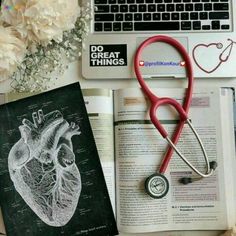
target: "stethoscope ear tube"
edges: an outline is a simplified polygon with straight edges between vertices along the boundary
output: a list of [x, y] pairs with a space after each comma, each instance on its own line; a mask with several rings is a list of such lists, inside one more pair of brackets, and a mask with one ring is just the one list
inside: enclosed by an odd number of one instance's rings
[[[149, 88], [145, 80], [144, 80], [140, 71], [139, 60], [140, 62], [140, 56], [144, 48], [150, 44], [159, 42], [163, 42], [169, 44], [179, 52], [185, 62], [185, 66], [188, 84], [185, 94], [185, 98], [184, 98], [182, 107], [185, 112], [181, 114], [188, 114], [189, 108], [191, 103], [193, 87], [193, 80], [194, 82], [193, 74], [193, 70], [190, 58], [185, 48], [175, 39], [168, 36], [162, 35], [157, 35], [144, 40], [141, 44], [137, 49], [134, 58], [134, 68], [137, 79], [144, 93], [154, 106], [157, 104], [157, 100], [161, 101]], [[160, 173], [164, 173], [168, 165], [170, 160], [173, 153], [173, 148], [169, 147], [164, 157], [160, 167]], [[176, 130], [171, 139], [174, 144], [177, 144], [179, 138], [183, 128], [186, 118], [180, 121], [176, 128]], [[161, 127], [156, 120], [159, 120], [154, 118], [152, 121], [155, 120], [154, 124], [159, 131], [161, 130], [163, 136], [166, 137], [167, 133]], [[150, 111], [151, 113], [151, 108]]]
[[182, 160], [197, 174], [202, 177], [208, 177], [212, 175], [214, 170], [216, 169], [217, 165], [217, 163], [215, 162], [210, 165], [210, 164], [207, 153], [206, 152], [203, 144], [198, 134], [195, 129], [191, 123], [189, 119], [187, 119], [186, 122], [189, 126], [194, 134], [201, 148], [202, 152], [206, 165], [206, 172], [204, 173], [201, 172], [188, 161], [185, 157], [174, 144], [169, 137], [166, 137], [166, 139], [169, 144], [175, 151]]

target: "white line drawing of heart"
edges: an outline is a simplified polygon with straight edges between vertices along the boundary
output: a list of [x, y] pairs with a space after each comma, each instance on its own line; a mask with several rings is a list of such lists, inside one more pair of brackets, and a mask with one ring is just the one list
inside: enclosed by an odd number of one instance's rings
[[205, 52], [207, 52], [206, 49], [211, 47], [215, 47], [220, 50], [221, 49], [223, 48], [223, 44], [221, 43], [200, 44], [198, 44], [193, 48], [192, 55], [194, 61], [199, 68], [206, 73], [210, 74], [217, 70], [221, 65], [222, 63], [227, 62], [231, 54], [233, 46], [236, 42], [231, 39], [226, 39], [230, 42], [219, 55], [218, 57], [219, 61], [213, 67], [209, 69], [203, 68], [205, 67], [201, 64], [200, 63], [196, 55], [197, 50], [200, 50], [200, 48], [205, 48]]

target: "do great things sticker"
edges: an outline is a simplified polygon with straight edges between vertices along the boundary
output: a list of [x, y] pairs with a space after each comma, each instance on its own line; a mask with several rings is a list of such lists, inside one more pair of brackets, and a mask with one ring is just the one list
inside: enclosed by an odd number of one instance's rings
[[126, 44], [122, 44], [116, 45], [118, 44], [114, 44], [112, 45], [90, 45], [90, 66], [92, 67], [111, 66], [127, 66], [127, 46]]

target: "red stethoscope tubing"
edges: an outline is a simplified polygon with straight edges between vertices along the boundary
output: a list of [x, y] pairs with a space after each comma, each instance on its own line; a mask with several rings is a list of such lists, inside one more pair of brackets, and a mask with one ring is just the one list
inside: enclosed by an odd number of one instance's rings
[[[134, 68], [136, 76], [143, 91], [146, 96], [147, 96], [151, 103], [150, 112], [150, 119], [154, 125], [165, 139], [168, 135], [168, 134], [163, 127], [157, 117], [156, 112], [159, 106], [164, 105], [170, 105], [176, 109], [179, 114], [180, 118], [180, 122], [179, 122], [173, 135], [171, 141], [176, 145], [178, 141], [180, 136], [186, 120], [188, 117], [189, 108], [191, 104], [193, 88], [193, 70], [190, 58], [187, 52], [183, 46], [176, 40], [170, 37], [163, 35], [158, 35], [149, 38], [144, 41], [138, 48], [135, 55], [134, 60]], [[172, 45], [182, 56], [185, 63], [186, 73], [188, 80], [188, 85], [183, 103], [183, 106], [175, 100], [171, 98], [165, 97], [161, 98], [156, 96], [149, 88], [143, 78], [140, 71], [139, 67], [140, 56], [144, 48], [150, 44], [154, 43], [157, 42], [163, 42]], [[170, 160], [174, 150], [170, 147], [168, 147], [167, 151], [164, 156], [159, 171], [159, 173], [163, 174], [168, 166]]]

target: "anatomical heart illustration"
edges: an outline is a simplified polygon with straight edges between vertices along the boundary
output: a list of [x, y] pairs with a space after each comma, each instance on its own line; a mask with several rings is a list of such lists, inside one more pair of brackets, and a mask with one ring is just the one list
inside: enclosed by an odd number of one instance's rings
[[0, 198], [1, 210], [7, 236], [112, 236], [117, 234], [117, 229], [96, 145], [79, 82], [43, 93], [0, 105]]
[[81, 180], [79, 171], [75, 163], [75, 156], [73, 152], [72, 136], [76, 135], [80, 135], [79, 127], [74, 123], [69, 124], [63, 117], [60, 111], [56, 110], [44, 115], [42, 109], [32, 114], [33, 123], [27, 119], [23, 119], [22, 123], [19, 127], [21, 138], [11, 149], [8, 158], [8, 166], [11, 180], [12, 180], [17, 191], [32, 210], [39, 216], [42, 221], [51, 226], [63, 226], [70, 220], [74, 213], [77, 206], [81, 190]]

